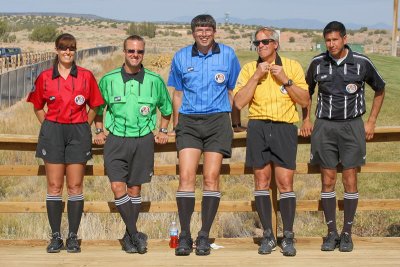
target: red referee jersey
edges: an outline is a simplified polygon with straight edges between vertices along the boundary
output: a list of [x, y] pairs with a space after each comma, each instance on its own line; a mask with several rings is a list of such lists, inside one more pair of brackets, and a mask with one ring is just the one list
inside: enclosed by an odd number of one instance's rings
[[48, 110], [45, 117], [46, 120], [67, 124], [82, 123], [88, 120], [86, 105], [92, 108], [102, 105], [104, 102], [96, 81], [92, 73], [88, 70], [74, 64], [66, 80], [59, 74], [57, 66], [43, 71], [38, 77], [35, 82], [35, 86], [28, 96], [27, 101], [32, 103], [36, 109], [43, 109], [44, 105], [47, 104]]

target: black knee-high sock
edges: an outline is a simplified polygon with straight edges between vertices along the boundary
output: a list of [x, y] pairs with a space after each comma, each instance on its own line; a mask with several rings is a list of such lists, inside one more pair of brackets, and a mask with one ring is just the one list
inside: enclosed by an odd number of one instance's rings
[[346, 193], [345, 191], [344, 196], [344, 221], [343, 228], [342, 232], [346, 232], [350, 234], [351, 234], [353, 222], [357, 208], [359, 195], [358, 192], [352, 193]]
[[115, 204], [126, 226], [127, 232], [128, 230], [129, 235], [133, 235], [138, 231], [134, 230], [136, 229], [134, 222], [129, 218], [131, 218], [132, 210], [132, 205], [130, 197], [126, 194], [121, 197], [117, 199], [115, 199]]
[[256, 210], [259, 216], [262, 225], [264, 230], [270, 229], [272, 232], [272, 220], [271, 215], [272, 217], [272, 211], [270, 197], [269, 190], [255, 190], [254, 193]]
[[279, 203], [283, 226], [283, 231], [288, 231], [292, 232], [293, 231], [293, 227], [296, 208], [296, 197], [294, 192], [286, 192], [284, 193], [280, 193], [280, 199]]
[[137, 222], [139, 215], [141, 207], [141, 204], [142, 200], [140, 195], [138, 196], [132, 197], [132, 196], [130, 197], [131, 199], [132, 208], [131, 213], [132, 211], [131, 218], [134, 224], [135, 232], [137, 232]]
[[328, 233], [332, 232], [333, 231], [337, 231], [336, 220], [336, 195], [335, 191], [331, 191], [333, 192], [321, 192], [321, 202], [324, 213], [325, 219], [325, 221], [328, 227]]
[[57, 232], [60, 233], [61, 222], [62, 216], [62, 196], [60, 195], [56, 196], [48, 195], [47, 193], [46, 201], [46, 205], [49, 223], [53, 234]]
[[195, 203], [195, 192], [194, 192], [177, 191], [176, 196], [179, 217], [181, 228], [181, 232], [190, 235], [190, 225], [191, 217], [194, 211]]
[[202, 212], [201, 210], [202, 218], [202, 224], [201, 231], [206, 233], [208, 234], [209, 233], [220, 203], [221, 193], [217, 191], [205, 191], [203, 192], [202, 205]]
[[80, 195], [69, 195], [68, 198], [68, 202], [67, 206], [68, 214], [69, 229], [69, 233], [73, 233], [77, 234], [79, 227], [83, 211], [84, 203], [84, 199], [83, 194], [78, 194]]

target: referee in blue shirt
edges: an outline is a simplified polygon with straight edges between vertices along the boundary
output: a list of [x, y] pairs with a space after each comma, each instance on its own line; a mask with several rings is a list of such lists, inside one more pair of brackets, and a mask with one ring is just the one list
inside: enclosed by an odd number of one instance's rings
[[231, 127], [230, 113], [232, 109], [232, 90], [235, 86], [236, 80], [240, 70], [240, 65], [233, 49], [225, 45], [215, 42], [214, 38], [216, 31], [216, 23], [213, 17], [209, 15], [198, 15], [191, 21], [191, 28], [195, 43], [180, 50], [174, 55], [167, 85], [174, 87], [173, 100], [174, 121], [177, 150], [179, 154], [179, 186], [176, 197], [181, 228], [179, 239], [179, 245], [175, 251], [175, 255], [189, 255], [192, 251], [193, 242], [190, 231], [190, 222], [195, 204], [195, 193], [196, 173], [200, 158], [203, 152], [203, 170], [202, 225], [196, 240], [196, 255], [210, 255], [209, 232], [220, 202], [219, 177], [223, 158], [230, 158], [233, 134], [232, 127], [240, 125], [240, 116], [232, 116], [233, 125]]

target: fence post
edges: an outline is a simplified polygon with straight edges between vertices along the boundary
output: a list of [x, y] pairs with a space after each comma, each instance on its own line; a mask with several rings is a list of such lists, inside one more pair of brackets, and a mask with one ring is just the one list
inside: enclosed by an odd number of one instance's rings
[[10, 82], [11, 84], [10, 79], [10, 72], [7, 72], [8, 80], [8, 107], [12, 106], [11, 105], [11, 91]]

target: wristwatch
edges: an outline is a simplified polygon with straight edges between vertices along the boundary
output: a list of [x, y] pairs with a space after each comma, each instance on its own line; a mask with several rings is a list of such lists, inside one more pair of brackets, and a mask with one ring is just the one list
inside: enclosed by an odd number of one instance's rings
[[293, 85], [293, 81], [290, 79], [288, 79], [287, 83], [283, 84], [283, 87], [287, 88], [285, 87], [289, 86], [292, 86]]
[[168, 129], [166, 128], [161, 128], [160, 127], [159, 132], [166, 134], [168, 133]]
[[96, 128], [95, 131], [96, 136], [97, 135], [105, 131], [101, 128]]

